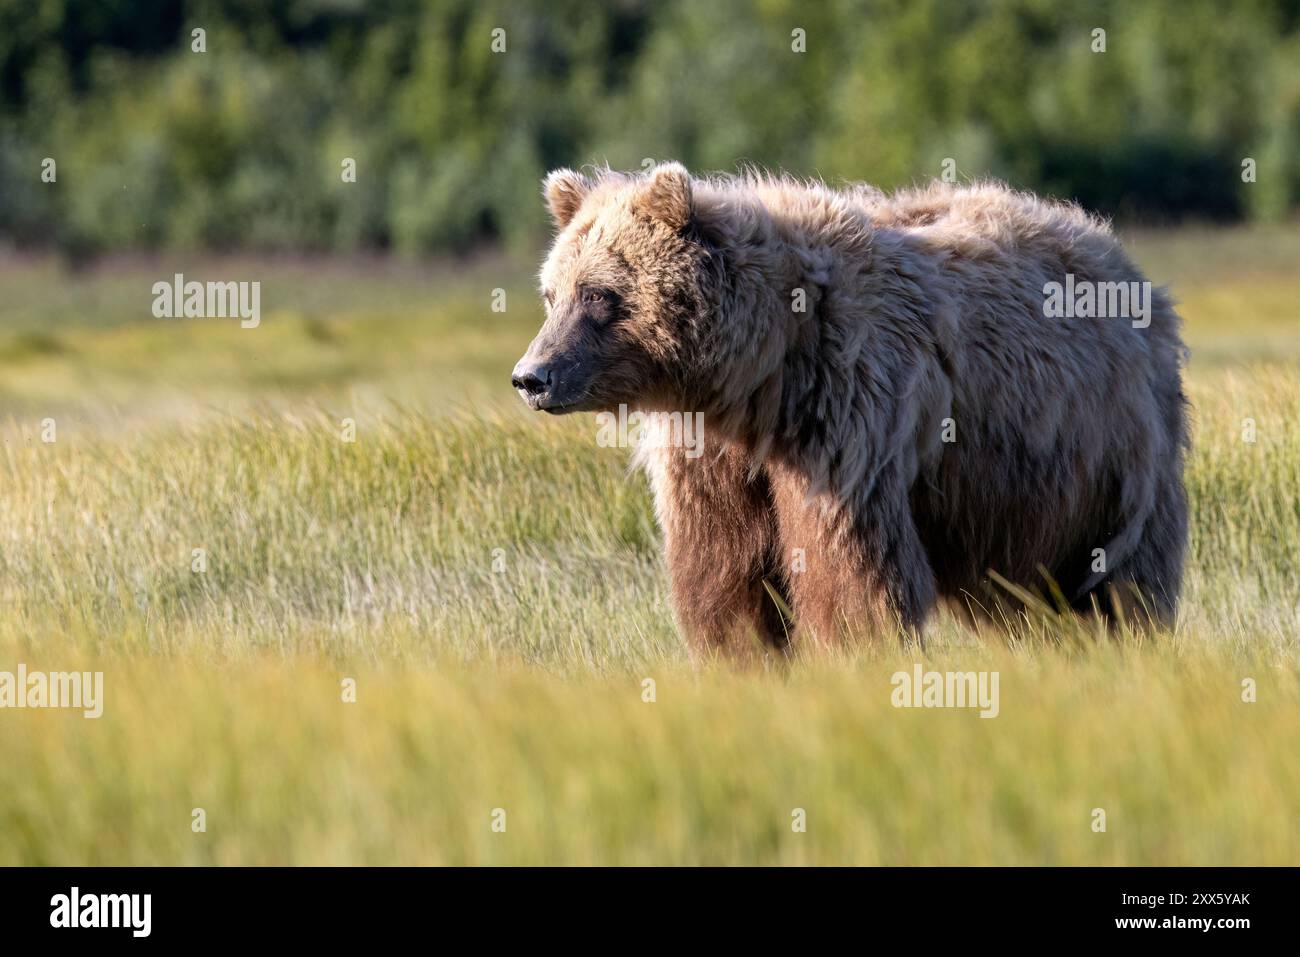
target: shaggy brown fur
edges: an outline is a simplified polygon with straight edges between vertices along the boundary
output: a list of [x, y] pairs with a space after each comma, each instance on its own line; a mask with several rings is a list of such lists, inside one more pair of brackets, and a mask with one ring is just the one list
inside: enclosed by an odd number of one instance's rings
[[[638, 455], [652, 477], [679, 622], [698, 648], [723, 648], [754, 632], [780, 646], [788, 633], [772, 594], [793, 610], [799, 632], [834, 641], [847, 629], [920, 628], [940, 597], [987, 604], [991, 572], [1030, 587], [1042, 586], [1045, 571], [1077, 609], [1112, 608], [1116, 596], [1167, 623], [1177, 600], [1187, 531], [1182, 472], [1187, 439], [1179, 320], [1164, 290], [1151, 290], [1149, 327], [1138, 328], [1127, 318], [1046, 318], [1046, 283], [1144, 281], [1106, 226], [1078, 209], [993, 185], [934, 185], [889, 196], [863, 186], [846, 189], [765, 176], [693, 178], [677, 163], [643, 174], [553, 172], [544, 189], [559, 233], [540, 275], [549, 315], [513, 380], [531, 406], [555, 412], [617, 408], [704, 413], [705, 455], [648, 441]], [[1105, 549], [1105, 570], [1094, 571], [1095, 549]]]

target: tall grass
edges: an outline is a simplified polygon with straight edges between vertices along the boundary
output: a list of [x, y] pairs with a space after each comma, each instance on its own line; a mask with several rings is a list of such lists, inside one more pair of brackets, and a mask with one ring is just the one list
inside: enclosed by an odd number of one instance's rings
[[[0, 463], [0, 577], [9, 617], [34, 630], [65, 629], [87, 635], [126, 631], [143, 634], [149, 647], [182, 650], [196, 642], [216, 654], [308, 644], [334, 653], [470, 660], [506, 655], [564, 670], [631, 667], [685, 656], [669, 620], [645, 477], [629, 471], [626, 451], [597, 447], [589, 419], [527, 421], [518, 416], [436, 416], [395, 408], [387, 417], [361, 419], [354, 430], [319, 411], [301, 417], [258, 415], [172, 428], [130, 439], [76, 433], [46, 444], [33, 433], [11, 430]], [[1300, 417], [1300, 392], [1289, 372], [1263, 367], [1212, 375], [1194, 385], [1197, 441], [1187, 474], [1193, 526], [1188, 588], [1179, 630], [1200, 642], [1246, 645], [1288, 643], [1297, 632], [1300, 589], [1300, 435], [1289, 425]], [[963, 630], [940, 622], [936, 640], [961, 640]], [[1254, 442], [1243, 439], [1243, 419], [1254, 420]]]
[[[971, 711], [897, 710], [890, 706], [889, 674], [912, 663], [899, 651], [758, 674], [666, 664], [622, 675], [579, 674], [559, 681], [534, 668], [395, 667], [331, 662], [318, 656], [262, 657], [214, 668], [201, 656], [105, 661], [107, 713], [97, 721], [49, 711], [6, 714], [0, 753], [7, 774], [0, 798], [0, 864], [556, 863], [1127, 864], [1282, 864], [1296, 861], [1300, 777], [1293, 746], [1300, 729], [1300, 688], [1295, 671], [1208, 654], [1189, 656], [1100, 645], [1074, 655], [1013, 652], [989, 646], [941, 653], [927, 661], [933, 667], [997, 669], [1001, 676], [1001, 714], [984, 720]], [[76, 658], [60, 647], [41, 655], [41, 663], [69, 668]], [[1240, 701], [1241, 678], [1258, 680], [1259, 702]], [[357, 702], [341, 701], [342, 678], [357, 679]], [[655, 679], [655, 702], [643, 701], [642, 677]], [[206, 814], [206, 831], [191, 830], [196, 807]], [[505, 832], [491, 829], [495, 809], [505, 810]], [[797, 808], [806, 814], [806, 833], [791, 828]], [[1106, 813], [1105, 832], [1092, 829], [1097, 808]]]
[[[1293, 823], [1300, 808], [1300, 430], [1300, 351], [1287, 351], [1293, 316], [1273, 292], [1290, 280], [1274, 270], [1252, 290], [1212, 273], [1181, 288], [1194, 356], [1189, 378], [1197, 438], [1187, 474], [1193, 533], [1180, 619], [1171, 634], [1099, 637], [1068, 622], [1034, 620], [1010, 632], [974, 631], [940, 616], [923, 651], [889, 642], [740, 669], [691, 663], [672, 625], [647, 488], [622, 450], [598, 448], [591, 420], [527, 418], [512, 406], [478, 402], [529, 336], [529, 310], [485, 320], [493, 267], [442, 285], [424, 316], [398, 281], [392, 307], [356, 311], [354, 279], [322, 278], [321, 301], [339, 287], [337, 312], [322, 307], [317, 332], [298, 316], [252, 331], [159, 326], [118, 316], [54, 329], [55, 347], [34, 348], [17, 322], [0, 357], [8, 388], [0, 467], [0, 669], [103, 670], [106, 710], [96, 721], [58, 710], [0, 710], [0, 864], [151, 863], [1294, 863], [1300, 846]], [[999, 671], [1001, 714], [893, 708], [889, 675], [920, 661], [935, 669]], [[1235, 337], [1224, 287], [1237, 290], [1244, 331]], [[1188, 251], [1181, 239], [1151, 252], [1175, 262]], [[490, 829], [495, 807], [507, 812], [505, 834]], [[207, 812], [207, 831], [191, 830], [193, 808]], [[357, 680], [357, 702], [343, 701], [343, 679]], [[791, 830], [795, 808], [807, 812], [807, 832]], [[1106, 811], [1106, 832], [1093, 831], [1094, 809]]]

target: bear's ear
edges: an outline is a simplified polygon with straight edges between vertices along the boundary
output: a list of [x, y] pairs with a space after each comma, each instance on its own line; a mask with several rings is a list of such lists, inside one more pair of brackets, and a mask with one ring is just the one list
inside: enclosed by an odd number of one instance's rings
[[666, 162], [655, 167], [633, 204], [634, 209], [677, 230], [686, 226], [690, 219], [692, 208], [692, 189], [688, 171], [678, 162]]
[[544, 181], [543, 192], [557, 231], [564, 229], [573, 218], [592, 187], [591, 181], [581, 174], [565, 167], [551, 172]]

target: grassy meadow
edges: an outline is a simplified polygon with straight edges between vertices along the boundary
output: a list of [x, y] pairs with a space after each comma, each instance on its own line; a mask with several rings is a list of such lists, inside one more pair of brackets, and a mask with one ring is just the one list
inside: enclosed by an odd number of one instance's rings
[[[500, 258], [421, 265], [376, 261], [118, 259], [74, 273], [47, 259], [0, 258], [0, 670], [103, 670], [104, 716], [53, 710], [0, 710], [0, 864], [1295, 864], [1300, 848], [1300, 271], [1300, 234], [1289, 228], [1135, 234], [1129, 246], [1154, 280], [1172, 285], [1187, 323], [1196, 444], [1187, 475], [1194, 528], [1180, 620], [1171, 634], [1102, 638], [1073, 622], [1035, 621], [1005, 634], [937, 620], [924, 651], [889, 644], [741, 669], [690, 661], [672, 625], [647, 488], [623, 450], [598, 448], [593, 417], [529, 417], [508, 387], [508, 373], [541, 317], [528, 266]], [[999, 671], [1001, 714], [893, 708], [889, 676], [920, 661], [930, 669]], [[263, 321], [154, 319], [150, 286], [178, 271], [190, 279], [260, 279]], [[193, 809], [205, 810], [206, 831], [191, 829]], [[1106, 811], [1106, 832], [1092, 830], [1095, 808]], [[1258, 700], [1241, 700], [1248, 677]]]

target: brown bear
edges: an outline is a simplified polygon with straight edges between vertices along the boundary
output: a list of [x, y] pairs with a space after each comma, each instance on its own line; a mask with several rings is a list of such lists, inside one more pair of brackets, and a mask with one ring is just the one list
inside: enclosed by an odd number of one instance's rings
[[[644, 174], [552, 172], [543, 189], [558, 233], [540, 275], [547, 320], [513, 372], [512, 383], [531, 408], [551, 412], [637, 410], [655, 424], [637, 454], [651, 476], [678, 622], [697, 649], [726, 649], [754, 633], [783, 648], [793, 627], [821, 642], [893, 628], [915, 635], [940, 599], [987, 611], [1005, 580], [1101, 615], [1140, 613], [1149, 622], [1168, 623], [1175, 612], [1187, 535], [1183, 465], [1188, 439], [1181, 371], [1187, 355], [1169, 296], [1146, 281], [1105, 224], [1075, 207], [991, 184], [933, 185], [888, 195], [864, 185], [842, 188], [763, 174], [697, 177], [671, 162]], [[704, 454], [664, 440], [670, 413], [703, 414]]]

